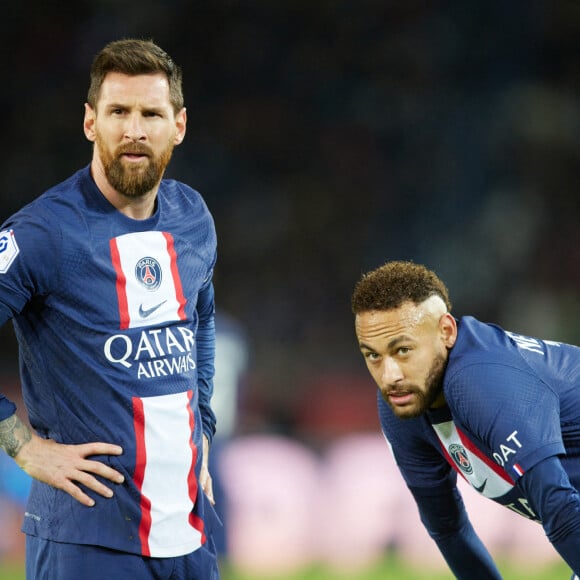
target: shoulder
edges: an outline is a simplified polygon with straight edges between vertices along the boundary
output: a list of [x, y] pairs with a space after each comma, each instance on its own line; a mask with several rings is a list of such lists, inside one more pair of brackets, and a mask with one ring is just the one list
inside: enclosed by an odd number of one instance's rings
[[90, 175], [87, 167], [77, 172], [64, 181], [50, 188], [8, 218], [1, 227], [3, 231], [9, 232], [18, 249], [19, 259], [22, 263], [38, 269], [49, 263], [54, 264], [62, 249], [64, 241], [71, 232], [81, 232], [77, 235], [82, 236], [83, 209], [86, 205], [83, 201], [83, 182]]
[[444, 390], [445, 398], [455, 419], [482, 441], [497, 443], [495, 435], [508, 434], [514, 430], [516, 425], [523, 433], [525, 424], [527, 431], [534, 430], [534, 426], [558, 421], [559, 396], [557, 392], [523, 358], [519, 348], [502, 328], [470, 320], [466, 326], [461, 322], [456, 346], [452, 349], [444, 380]]
[[459, 380], [462, 384], [484, 381], [486, 384], [503, 376], [522, 373], [528, 375], [533, 373], [521, 355], [520, 350], [511, 337], [509, 333], [497, 325], [481, 322], [472, 317], [463, 317], [458, 322], [458, 333], [456, 343], [450, 352], [445, 378], [446, 386], [455, 383]]
[[197, 214], [211, 218], [211, 214], [205, 201], [200, 192], [185, 183], [172, 179], [163, 179], [160, 185], [158, 196], [161, 201], [172, 208], [176, 207], [190, 211], [196, 212]]
[[65, 180], [49, 188], [35, 199], [20, 209], [7, 220], [6, 224], [15, 223], [25, 224], [30, 223], [46, 223], [58, 229], [67, 214], [78, 212], [82, 195], [82, 185], [84, 174], [88, 175], [88, 167], [75, 173]]
[[208, 255], [211, 261], [215, 261], [215, 256], [217, 249], [217, 235], [214, 220], [201, 194], [190, 186], [176, 180], [164, 179], [161, 183], [158, 194], [159, 228], [172, 233], [174, 237], [192, 245], [197, 253]]

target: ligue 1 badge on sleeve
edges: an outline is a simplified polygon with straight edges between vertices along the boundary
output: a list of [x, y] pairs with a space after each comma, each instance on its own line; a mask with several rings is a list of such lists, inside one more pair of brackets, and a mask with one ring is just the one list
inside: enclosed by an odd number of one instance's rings
[[7, 230], [0, 232], [0, 273], [6, 273], [19, 252], [19, 249], [14, 234], [13, 230]]

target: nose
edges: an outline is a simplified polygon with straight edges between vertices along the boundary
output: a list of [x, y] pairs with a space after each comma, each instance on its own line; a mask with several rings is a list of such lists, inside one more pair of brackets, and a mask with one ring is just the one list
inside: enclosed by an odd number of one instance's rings
[[130, 140], [135, 142], [141, 140], [145, 139], [146, 136], [143, 128], [142, 119], [140, 113], [135, 112], [127, 116], [125, 128], [125, 137]]
[[383, 364], [382, 370], [382, 374], [381, 378], [383, 387], [388, 387], [397, 383], [398, 382], [403, 380], [404, 376], [401, 368], [399, 364], [393, 359], [389, 357], [385, 357]]

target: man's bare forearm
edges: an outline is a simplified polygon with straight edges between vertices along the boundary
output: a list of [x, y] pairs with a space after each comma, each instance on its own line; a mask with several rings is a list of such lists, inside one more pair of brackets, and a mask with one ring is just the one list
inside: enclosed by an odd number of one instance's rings
[[17, 415], [14, 415], [0, 422], [0, 446], [9, 456], [14, 458], [23, 446], [31, 440], [32, 436], [31, 432], [28, 426], [19, 419]]

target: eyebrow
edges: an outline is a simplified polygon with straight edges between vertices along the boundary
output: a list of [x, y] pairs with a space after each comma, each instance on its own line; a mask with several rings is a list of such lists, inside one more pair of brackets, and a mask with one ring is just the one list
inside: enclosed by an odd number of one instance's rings
[[[118, 109], [127, 110], [132, 108], [132, 104], [127, 104], [120, 102], [112, 102], [104, 105], [106, 110], [113, 110]], [[142, 112], [148, 112], [163, 113], [164, 111], [163, 106], [155, 105], [149, 106], [143, 106], [139, 107]]]
[[389, 349], [391, 349], [398, 345], [399, 343], [412, 341], [414, 340], [410, 337], [406, 335], [402, 335], [398, 337], [396, 337], [390, 341], [387, 345]]
[[374, 351], [374, 349], [364, 343], [360, 342], [362, 343], [359, 343], [359, 347], [360, 349], [364, 349], [375, 352]]
[[[402, 335], [392, 339], [392, 340], [388, 342], [387, 347], [390, 351], [400, 343], [413, 341], [413, 339], [406, 335]], [[365, 349], [375, 352], [374, 348], [364, 343], [360, 342], [359, 345], [359, 349]]]

